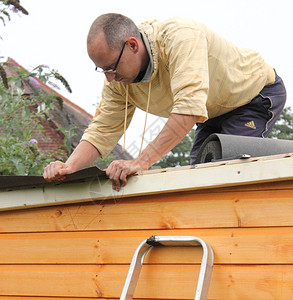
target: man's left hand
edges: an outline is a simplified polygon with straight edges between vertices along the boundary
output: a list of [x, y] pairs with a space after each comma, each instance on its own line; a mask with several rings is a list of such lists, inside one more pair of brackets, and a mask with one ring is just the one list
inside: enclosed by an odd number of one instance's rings
[[112, 182], [113, 190], [120, 191], [121, 187], [127, 183], [127, 176], [136, 173], [136, 172], [146, 170], [159, 160], [181, 141], [184, 137], [201, 118], [200, 116], [177, 114], [172, 113], [161, 131], [158, 135], [143, 151], [137, 159], [131, 160], [114, 160], [105, 171], [107, 175]]
[[144, 168], [141, 163], [136, 159], [134, 160], [115, 160], [109, 165], [107, 169], [105, 169], [106, 173], [106, 174], [112, 182], [112, 188], [117, 191], [120, 191], [121, 187], [121, 186], [125, 186], [127, 182], [127, 176], [135, 173], [139, 171], [145, 170], [148, 168]]

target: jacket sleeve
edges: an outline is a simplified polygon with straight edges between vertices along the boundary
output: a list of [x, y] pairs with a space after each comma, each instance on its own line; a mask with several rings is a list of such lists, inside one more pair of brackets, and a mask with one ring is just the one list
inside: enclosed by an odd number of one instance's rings
[[127, 118], [127, 127], [128, 127], [133, 116], [135, 108], [132, 104], [128, 103], [127, 116], [125, 116], [126, 103], [125, 95], [125, 91], [119, 91], [115, 89], [109, 83], [105, 83], [102, 93], [102, 99], [98, 106], [94, 117], [92, 121], [87, 128], [84, 133], [81, 140], [85, 140], [89, 142], [98, 149], [100, 153], [102, 158], [105, 158], [113, 149], [116, 145], [123, 134], [125, 117]]
[[177, 26], [170, 29], [164, 40], [165, 57], [167, 62], [170, 74], [171, 88], [174, 99], [174, 103], [172, 113], [192, 115], [196, 115], [200, 117], [200, 122], [206, 121], [208, 117], [206, 105], [209, 89], [208, 55], [208, 42], [204, 32], [197, 28], [198, 29], [182, 26]]

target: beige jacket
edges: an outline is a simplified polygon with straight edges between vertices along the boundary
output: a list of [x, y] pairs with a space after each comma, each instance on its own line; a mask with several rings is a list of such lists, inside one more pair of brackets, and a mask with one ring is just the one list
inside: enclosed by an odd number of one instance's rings
[[164, 22], [154, 21], [141, 24], [139, 28], [143, 30], [148, 38], [153, 56], [154, 70], [150, 82], [135, 83], [128, 85], [122, 83], [106, 81], [102, 92], [102, 98], [92, 122], [85, 131], [82, 140], [86, 140], [95, 146], [103, 157], [107, 156], [117, 143], [124, 131], [130, 122], [136, 107], [146, 111], [148, 105], [148, 112], [163, 117], [168, 117], [172, 113], [200, 116], [200, 122], [204, 122], [208, 119], [224, 114], [248, 103], [260, 92], [265, 85], [272, 84], [275, 80], [275, 74], [273, 68], [266, 63], [258, 53], [252, 50], [238, 47], [215, 33], [203, 25], [193, 20], [174, 18]]

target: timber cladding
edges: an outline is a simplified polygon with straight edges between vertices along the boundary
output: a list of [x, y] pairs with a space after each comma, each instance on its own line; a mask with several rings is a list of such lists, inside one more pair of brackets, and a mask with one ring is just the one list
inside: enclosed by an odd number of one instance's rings
[[[89, 202], [0, 212], [0, 299], [48, 299], [116, 299], [120, 297], [130, 262], [135, 250], [142, 241], [153, 235], [193, 235], [201, 238], [213, 248], [215, 259], [208, 299], [242, 300], [293, 299], [293, 180], [263, 183], [221, 188], [209, 188], [196, 191], [177, 192]], [[201, 248], [186, 247], [162, 248], [158, 247], [150, 250], [146, 257], [134, 296], [138, 299], [194, 299], [202, 252]]]

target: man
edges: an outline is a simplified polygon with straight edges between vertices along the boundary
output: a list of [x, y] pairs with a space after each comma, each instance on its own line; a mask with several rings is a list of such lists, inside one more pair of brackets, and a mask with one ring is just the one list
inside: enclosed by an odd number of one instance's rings
[[192, 20], [175, 18], [162, 22], [156, 21], [144, 23], [137, 27], [129, 18], [118, 14], [106, 14], [97, 18], [91, 26], [88, 36], [87, 47], [89, 56], [96, 66], [97, 71], [104, 72], [106, 79], [102, 94], [102, 98], [92, 122], [86, 130], [79, 145], [65, 163], [57, 161], [47, 166], [44, 171], [44, 178], [49, 181], [54, 180], [63, 180], [66, 175], [86, 167], [98, 157], [104, 157], [111, 151], [125, 131], [130, 122], [136, 107], [156, 115], [169, 118], [158, 135], [136, 159], [127, 161], [119, 160], [113, 161], [106, 170], [115, 190], [119, 191], [122, 185], [126, 184], [128, 175], [147, 169], [167, 153], [197, 124], [195, 140], [191, 154], [191, 163], [194, 163], [199, 148], [204, 139], [213, 132], [266, 137], [283, 109], [286, 98], [286, 92], [282, 81], [276, 74], [273, 68], [266, 63], [256, 51], [237, 47], [203, 25]]

